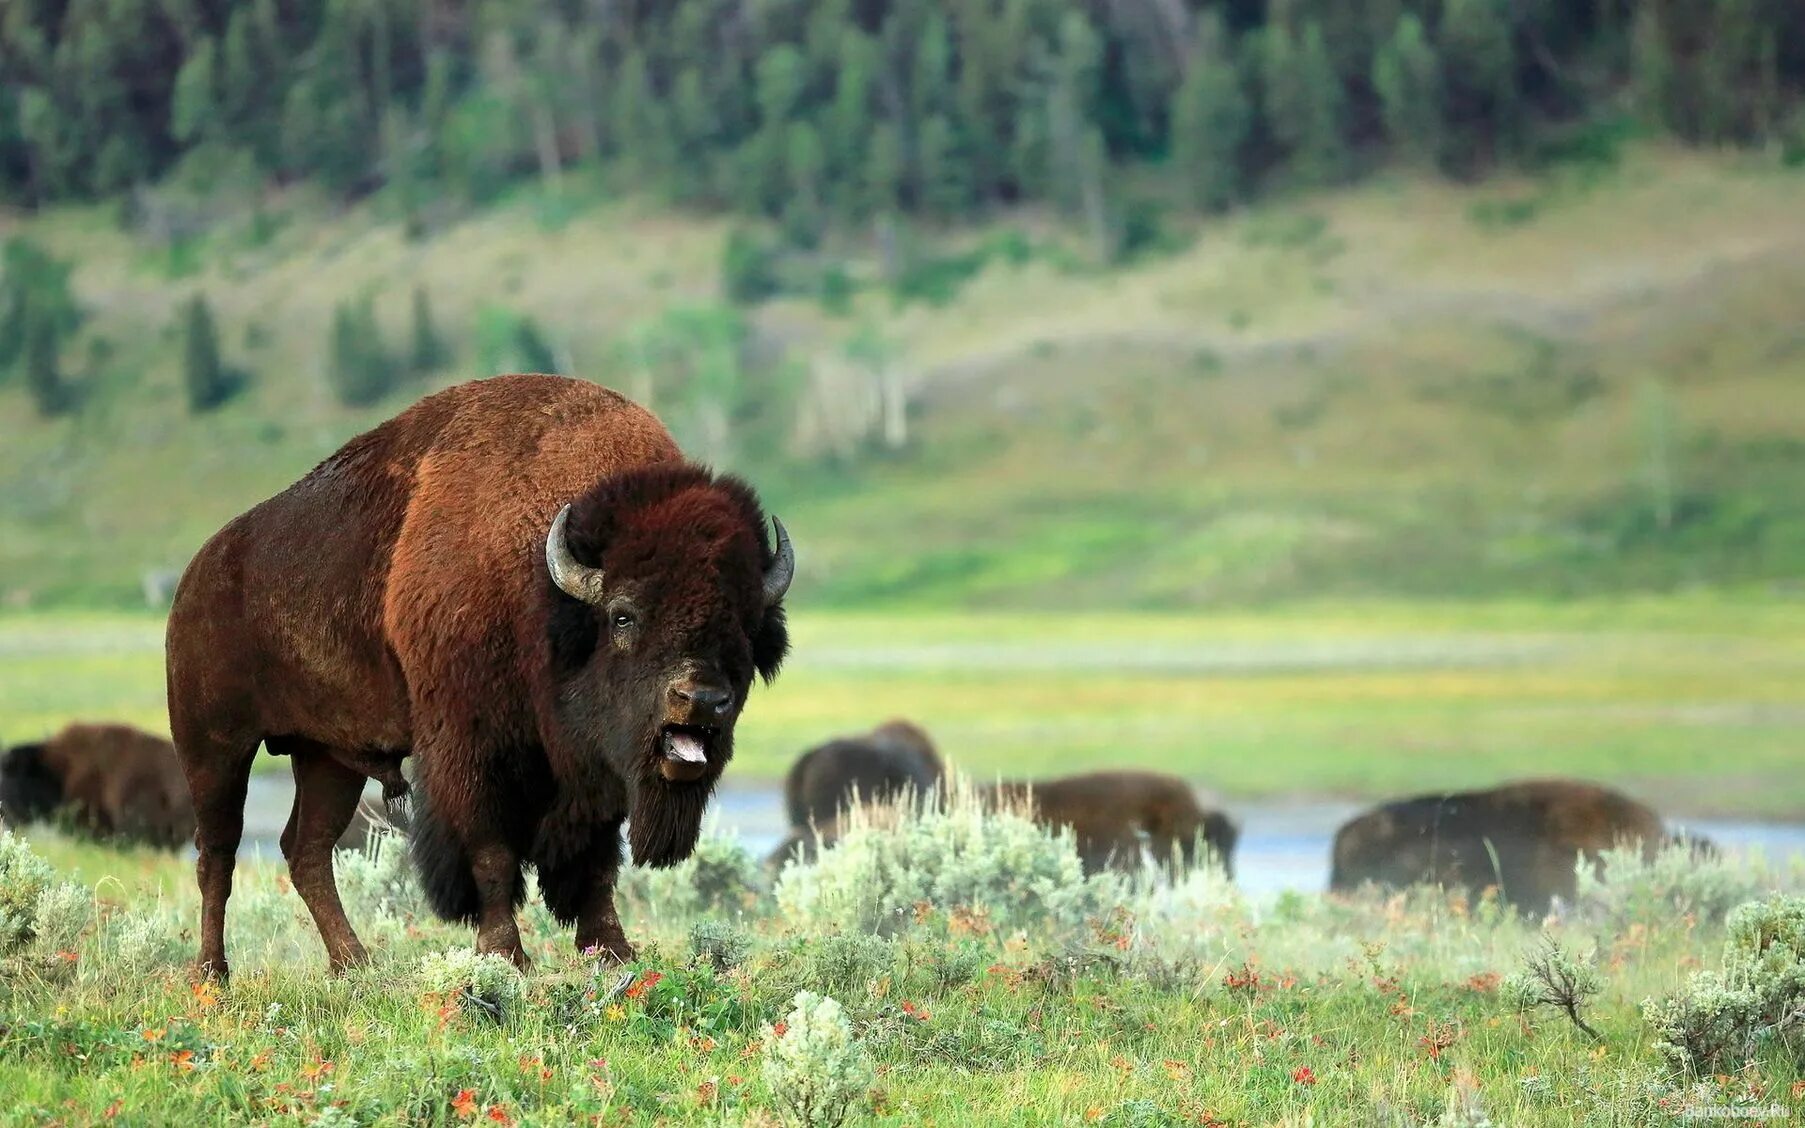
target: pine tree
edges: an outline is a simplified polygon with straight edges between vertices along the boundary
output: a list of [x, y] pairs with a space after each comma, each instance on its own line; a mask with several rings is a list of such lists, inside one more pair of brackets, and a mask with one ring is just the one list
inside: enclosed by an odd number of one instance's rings
[[523, 372], [556, 373], [561, 367], [552, 347], [535, 321], [530, 317], [521, 315], [516, 323], [513, 346]]
[[341, 303], [334, 309], [328, 381], [340, 403], [350, 407], [364, 407], [376, 403], [391, 390], [395, 382], [395, 367], [388, 356], [376, 322], [372, 303], [367, 299], [359, 303]]
[[1242, 89], [1238, 70], [1225, 50], [1226, 34], [1219, 15], [1206, 16], [1184, 80], [1176, 93], [1171, 113], [1171, 146], [1174, 163], [1193, 202], [1207, 210], [1222, 209], [1239, 199], [1243, 183], [1242, 150], [1251, 126], [1251, 107]]
[[904, 174], [904, 160], [900, 134], [894, 123], [882, 122], [875, 128], [871, 140], [871, 148], [865, 171], [866, 211], [872, 215], [883, 216], [893, 213], [900, 204]]
[[919, 203], [925, 211], [942, 218], [952, 218], [962, 213], [969, 199], [968, 182], [962, 156], [950, 123], [944, 115], [934, 115], [922, 123], [917, 143], [917, 191]]
[[1635, 13], [1632, 31], [1632, 90], [1638, 114], [1647, 124], [1674, 129], [1677, 125], [1670, 111], [1674, 76], [1673, 60], [1656, 3], [1644, 3]]
[[1518, 149], [1519, 115], [1515, 51], [1512, 28], [1498, 0], [1446, 0], [1439, 32], [1453, 109], [1449, 120], [1469, 139], [1478, 133], [1488, 134], [1492, 149], [1508, 154]]
[[28, 301], [23, 312], [23, 359], [26, 384], [40, 416], [48, 418], [65, 413], [73, 406], [73, 397], [60, 372], [59, 362], [60, 340], [54, 318], [45, 314]]
[[803, 245], [812, 246], [819, 238], [826, 221], [825, 197], [826, 153], [818, 133], [808, 121], [792, 121], [786, 131], [786, 170], [789, 182], [788, 198], [784, 210], [785, 221], [793, 239]]
[[204, 38], [193, 49], [177, 75], [171, 101], [171, 133], [179, 142], [196, 143], [218, 132], [220, 124], [220, 109], [217, 91], [215, 42], [210, 38]]
[[752, 141], [750, 171], [755, 178], [761, 209], [768, 214], [782, 214], [786, 209], [791, 182], [789, 166], [790, 122], [797, 109], [806, 81], [806, 60], [797, 48], [787, 43], [778, 43], [760, 56], [756, 64], [755, 87], [759, 117], [759, 129]]
[[216, 330], [210, 309], [203, 295], [196, 293], [184, 307], [183, 320], [184, 352], [184, 383], [190, 410], [197, 414], [211, 410], [224, 402], [230, 395], [230, 382], [220, 358]]
[[1294, 182], [1310, 188], [1334, 184], [1346, 178], [1351, 157], [1341, 131], [1345, 96], [1326, 49], [1320, 27], [1312, 23], [1306, 27], [1301, 42], [1280, 25], [1267, 28], [1262, 62], [1266, 114], [1269, 128], [1286, 153], [1288, 169]]
[[1418, 167], [1433, 168], [1442, 156], [1442, 118], [1443, 94], [1439, 63], [1418, 19], [1408, 13], [1401, 18], [1391, 39], [1382, 47], [1374, 63], [1374, 85], [1380, 95], [1384, 125], [1395, 151]]
[[449, 360], [449, 351], [438, 331], [432, 314], [428, 293], [424, 286], [417, 286], [413, 294], [411, 340], [409, 365], [414, 375], [426, 375], [440, 370]]
[[832, 183], [836, 186], [836, 210], [853, 217], [865, 210], [861, 179], [864, 172], [864, 161], [871, 148], [873, 123], [872, 101], [878, 63], [876, 43], [853, 26], [843, 34], [832, 106], [829, 112], [826, 141]]
[[672, 99], [672, 121], [687, 163], [684, 175], [677, 178], [676, 191], [678, 200], [692, 202], [715, 198], [718, 189], [713, 172], [715, 156], [726, 132], [720, 114], [708, 95], [703, 75], [699, 68], [691, 66], [679, 75]]

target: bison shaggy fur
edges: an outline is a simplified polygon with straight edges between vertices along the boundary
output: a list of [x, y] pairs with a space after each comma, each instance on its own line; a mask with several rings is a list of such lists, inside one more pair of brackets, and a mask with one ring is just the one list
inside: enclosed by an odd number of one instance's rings
[[[336, 894], [330, 847], [350, 822], [366, 777], [380, 780], [390, 800], [412, 789], [411, 850], [427, 896], [441, 916], [475, 923], [478, 949], [526, 962], [513, 912], [523, 898], [523, 865], [535, 866], [546, 905], [558, 921], [575, 924], [577, 946], [624, 959], [633, 955], [613, 906], [625, 823], [635, 863], [666, 866], [689, 856], [755, 676], [773, 677], [788, 647], [782, 603], [794, 562], [780, 525], [768, 544], [765, 516], [751, 487], [688, 462], [657, 418], [619, 395], [583, 380], [517, 374], [458, 385], [430, 396], [346, 445], [289, 488], [231, 521], [199, 550], [178, 586], [166, 640], [171, 726], [194, 798], [202, 905], [201, 968], [226, 974], [223, 927], [251, 762], [259, 743], [291, 760], [297, 794], [281, 847], [335, 969], [366, 958]], [[399, 765], [411, 755], [415, 777], [410, 786]]]
[[1094, 772], [1046, 780], [1001, 782], [986, 789], [993, 802], [1026, 805], [1032, 818], [1048, 827], [1070, 827], [1087, 874], [1110, 868], [1137, 869], [1143, 836], [1157, 861], [1187, 868], [1195, 864], [1199, 838], [1220, 862], [1228, 876], [1233, 877], [1233, 854], [1239, 837], [1239, 826], [1222, 811], [1201, 805], [1189, 784], [1175, 776], [1159, 772], [1126, 770]]
[[23, 824], [66, 815], [73, 827], [100, 838], [172, 849], [185, 844], [194, 835], [195, 819], [175, 749], [168, 740], [124, 724], [73, 723], [42, 743], [14, 746], [0, 762], [0, 813]]
[[1612, 789], [1581, 781], [1548, 779], [1518, 782], [1490, 789], [1421, 795], [1384, 804], [1352, 818], [1337, 831], [1333, 846], [1330, 890], [1344, 892], [1368, 882], [1395, 889], [1424, 883], [1464, 889], [1474, 896], [1495, 885], [1504, 899], [1526, 911], [1546, 912], [1555, 897], [1572, 900], [1579, 858], [1596, 859], [1602, 851], [1628, 842], [1650, 855], [1669, 840], [1660, 817], [1652, 809]]

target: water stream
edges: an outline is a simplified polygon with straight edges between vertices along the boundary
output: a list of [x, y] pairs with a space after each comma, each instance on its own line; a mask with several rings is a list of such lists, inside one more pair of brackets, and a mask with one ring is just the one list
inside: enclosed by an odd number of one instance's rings
[[[1286, 890], [1321, 891], [1327, 887], [1331, 842], [1337, 826], [1364, 807], [1362, 803], [1273, 800], [1235, 805], [1230, 809], [1243, 828], [1235, 858], [1237, 883], [1256, 899]], [[787, 831], [777, 785], [723, 785], [716, 795], [711, 816], [721, 828], [738, 836], [756, 856], [763, 857]], [[1783, 863], [1796, 856], [1805, 857], [1805, 825], [1712, 819], [1674, 819], [1676, 826], [1707, 835], [1730, 855], [1758, 851], [1771, 863]], [[247, 803], [245, 849], [267, 858], [279, 857], [277, 840], [290, 808], [293, 782], [285, 775], [255, 775]], [[379, 792], [373, 785], [367, 795], [378, 798]]]

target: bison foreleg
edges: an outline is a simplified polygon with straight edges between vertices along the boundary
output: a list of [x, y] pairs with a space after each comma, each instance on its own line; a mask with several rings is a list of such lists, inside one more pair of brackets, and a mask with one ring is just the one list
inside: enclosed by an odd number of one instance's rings
[[523, 971], [531, 970], [531, 962], [524, 950], [514, 912], [516, 891], [521, 883], [520, 861], [517, 855], [497, 837], [467, 844], [471, 867], [480, 905], [477, 927], [477, 952], [504, 955]]
[[614, 895], [620, 860], [620, 840], [617, 827], [604, 834], [597, 846], [589, 879], [578, 915], [575, 946], [584, 953], [594, 950], [604, 958], [624, 962], [632, 961], [637, 953], [626, 937], [615, 908]]

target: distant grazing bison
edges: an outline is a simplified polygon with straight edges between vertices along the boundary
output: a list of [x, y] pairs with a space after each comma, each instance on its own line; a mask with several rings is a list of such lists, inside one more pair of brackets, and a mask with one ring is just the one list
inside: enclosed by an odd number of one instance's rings
[[1616, 791], [1585, 782], [1555, 779], [1520, 782], [1487, 790], [1425, 795], [1385, 804], [1355, 817], [1340, 828], [1334, 840], [1330, 889], [1345, 892], [1367, 882], [1395, 888], [1424, 883], [1465, 889], [1474, 895], [1496, 885], [1502, 897], [1526, 911], [1546, 912], [1555, 896], [1570, 900], [1575, 894], [1577, 863], [1582, 856], [1591, 859], [1620, 843], [1632, 843], [1648, 854], [1670, 841], [1660, 817], [1648, 807]]
[[779, 865], [797, 856], [812, 858], [817, 841], [830, 844], [838, 838], [837, 816], [853, 802], [887, 802], [908, 794], [924, 798], [938, 791], [945, 768], [930, 738], [920, 727], [901, 719], [888, 722], [867, 733], [833, 740], [805, 752], [792, 766], [785, 780], [785, 809], [791, 828], [789, 835], [769, 857], [768, 864]]
[[1142, 835], [1158, 862], [1188, 867], [1196, 863], [1195, 850], [1199, 837], [1232, 878], [1232, 859], [1240, 829], [1222, 811], [1202, 808], [1190, 786], [1178, 777], [1162, 773], [1126, 770], [1097, 772], [1047, 780], [1002, 782], [985, 789], [993, 801], [1018, 802], [1031, 799], [1032, 817], [1047, 826], [1072, 828], [1086, 873], [1111, 867], [1132, 869], [1139, 865]]
[[194, 835], [194, 814], [174, 747], [167, 740], [129, 726], [116, 724], [71, 724], [43, 743], [14, 746], [0, 762], [0, 816], [22, 824], [66, 814], [74, 826], [101, 838], [175, 849]]
[[577, 947], [632, 958], [613, 900], [625, 821], [635, 863], [666, 867], [689, 856], [755, 674], [773, 678], [788, 647], [782, 603], [795, 563], [781, 524], [767, 545], [764, 514], [751, 487], [687, 462], [659, 420], [621, 396], [584, 381], [514, 374], [440, 391], [348, 443], [293, 486], [227, 524], [194, 557], [176, 592], [167, 634], [170, 720], [198, 814], [202, 970], [225, 976], [224, 923], [251, 764], [258, 744], [291, 758], [297, 797], [280, 844], [335, 970], [366, 958], [337, 896], [330, 849], [352, 817], [365, 777], [379, 779], [390, 798], [409, 789], [399, 763], [415, 756], [411, 849], [427, 895], [439, 914], [475, 923], [478, 950], [526, 963], [514, 914], [523, 897], [522, 864], [534, 865], [549, 911], [576, 928]]
[[896, 719], [858, 736], [833, 740], [805, 752], [793, 765], [785, 781], [785, 809], [791, 825], [800, 826], [832, 818], [855, 800], [866, 802], [890, 800], [910, 791], [924, 798], [938, 787], [945, 768], [927, 733], [910, 722]]

